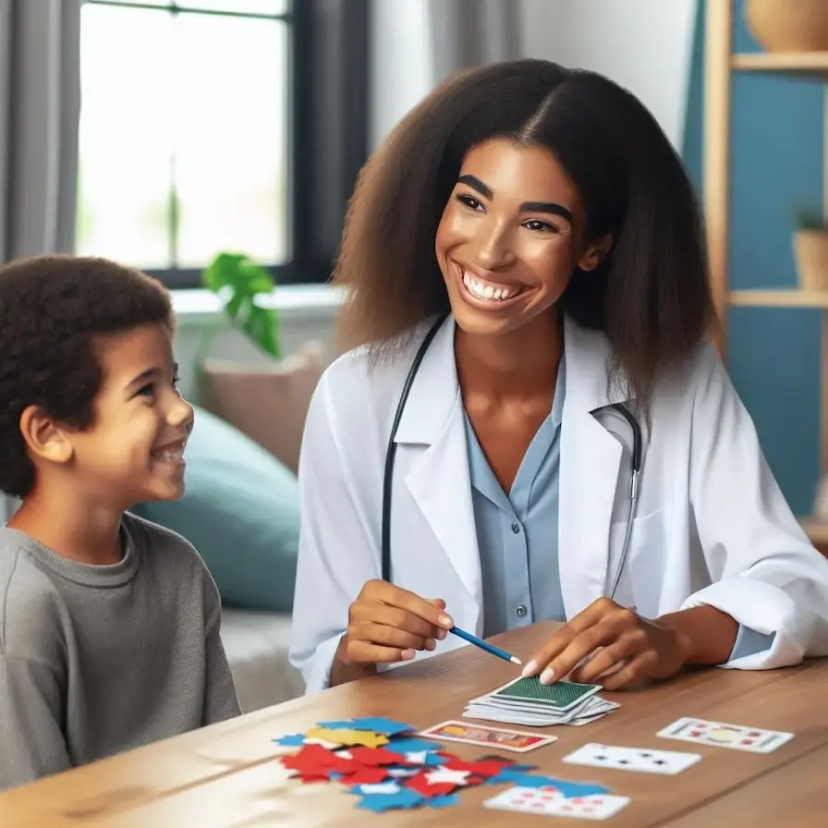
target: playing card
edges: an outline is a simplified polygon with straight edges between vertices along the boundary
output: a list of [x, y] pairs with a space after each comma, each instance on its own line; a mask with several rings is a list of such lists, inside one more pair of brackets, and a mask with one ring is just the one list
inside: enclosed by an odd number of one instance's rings
[[516, 699], [531, 703], [544, 705], [565, 711], [575, 706], [586, 697], [593, 695], [601, 689], [600, 685], [579, 684], [565, 681], [558, 681], [548, 685], [540, 684], [539, 676], [528, 678], [520, 677], [493, 691], [489, 695], [494, 698], [503, 699]]
[[653, 749], [609, 746], [592, 743], [583, 746], [563, 759], [564, 762], [595, 767], [604, 767], [625, 770], [671, 775], [680, 773], [700, 760], [700, 755], [682, 752], [651, 750]]
[[516, 786], [499, 794], [483, 803], [486, 808], [512, 811], [522, 813], [532, 813], [553, 816], [564, 816], [600, 820], [606, 819], [614, 815], [629, 803], [629, 798], [604, 794], [581, 797], [564, 797], [560, 792], [553, 789], [520, 787]]
[[542, 714], [533, 714], [502, 710], [482, 705], [468, 705], [463, 714], [464, 718], [530, 727], [548, 727], [558, 725], [571, 725], [576, 726], [594, 721], [603, 717], [607, 713], [600, 713], [572, 718], [565, 718]]
[[659, 737], [758, 753], [770, 753], [793, 738], [794, 734], [740, 726], [686, 717], [680, 719], [658, 733]]
[[499, 728], [484, 727], [456, 721], [447, 721], [421, 732], [420, 735], [443, 740], [460, 742], [488, 747], [494, 747], [521, 753], [530, 751], [556, 741], [556, 737], [540, 734], [535, 734]]

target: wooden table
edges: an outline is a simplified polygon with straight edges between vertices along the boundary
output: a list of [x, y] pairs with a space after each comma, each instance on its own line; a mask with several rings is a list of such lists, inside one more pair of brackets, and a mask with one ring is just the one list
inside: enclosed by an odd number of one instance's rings
[[[447, 719], [461, 717], [465, 702], [515, 676], [515, 668], [470, 646], [320, 694], [296, 700], [137, 750], [0, 795], [0, 826], [172, 826], [197, 825], [201, 828], [243, 828], [261, 825], [354, 826], [375, 822], [387, 825], [494, 826], [518, 820], [520, 824], [556, 824], [555, 818], [517, 815], [481, 808], [482, 801], [506, 788], [489, 786], [459, 792], [461, 804], [444, 811], [425, 808], [375, 815], [353, 808], [355, 798], [334, 784], [297, 785], [273, 758], [279, 750], [271, 741], [280, 735], [308, 730], [316, 721], [375, 715], [403, 720], [421, 729]], [[752, 673], [714, 669], [687, 674], [674, 681], [638, 691], [603, 695], [621, 702], [622, 708], [586, 727], [538, 729], [558, 736], [558, 741], [524, 756], [542, 772], [565, 779], [603, 783], [633, 801], [608, 822], [614, 826], [754, 826], [761, 821], [770, 827], [824, 825], [828, 802], [823, 779], [828, 755], [828, 660], [818, 660], [791, 669]], [[769, 755], [760, 755], [657, 738], [655, 733], [683, 715], [796, 733], [795, 738]], [[564, 756], [586, 742], [698, 752], [703, 761], [675, 777], [574, 766], [560, 762]], [[495, 642], [524, 658], [555, 629], [555, 624], [540, 624], [494, 638]], [[447, 742], [445, 749], [469, 759], [494, 751]]]

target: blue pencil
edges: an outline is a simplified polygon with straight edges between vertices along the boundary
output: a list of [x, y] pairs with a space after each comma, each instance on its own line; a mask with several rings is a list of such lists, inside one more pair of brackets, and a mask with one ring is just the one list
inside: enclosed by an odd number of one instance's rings
[[518, 658], [492, 645], [457, 627], [453, 627], [448, 631], [475, 645], [491, 654], [517, 665], [522, 665], [522, 661]]

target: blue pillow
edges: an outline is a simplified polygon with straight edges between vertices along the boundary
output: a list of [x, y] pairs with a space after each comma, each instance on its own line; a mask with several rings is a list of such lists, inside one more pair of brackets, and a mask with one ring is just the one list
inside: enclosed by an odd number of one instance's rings
[[193, 544], [202, 557], [216, 582], [224, 603], [229, 606], [286, 613], [292, 610], [298, 548], [299, 522], [298, 488], [295, 475], [266, 450], [229, 424], [203, 409], [196, 408], [194, 426], [186, 450], [185, 494], [179, 501], [142, 503], [132, 509], [135, 514], [175, 531]]

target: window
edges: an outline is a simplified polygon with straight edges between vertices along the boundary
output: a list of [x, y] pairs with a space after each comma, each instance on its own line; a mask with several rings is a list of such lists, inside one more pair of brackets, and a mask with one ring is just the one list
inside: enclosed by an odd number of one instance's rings
[[[80, 125], [76, 253], [105, 256], [146, 270], [176, 288], [200, 286], [202, 270], [219, 250], [242, 251], [271, 269], [279, 283], [321, 281], [328, 277], [347, 200], [367, 151], [367, 0], [140, 0], [86, 0], [82, 8], [81, 72], [82, 104]], [[325, 197], [313, 170], [321, 156], [332, 148], [337, 140], [335, 173], [326, 196], [335, 203], [328, 206], [328, 233], [309, 228]], [[323, 102], [332, 95], [349, 118], [337, 128]], [[331, 70], [341, 72], [331, 90]], [[362, 106], [353, 107], [354, 94], [362, 98]]]

